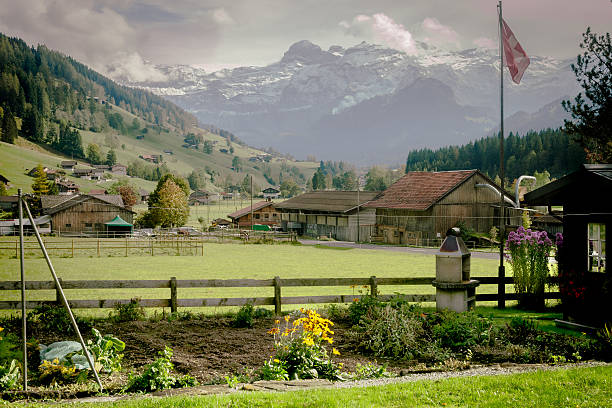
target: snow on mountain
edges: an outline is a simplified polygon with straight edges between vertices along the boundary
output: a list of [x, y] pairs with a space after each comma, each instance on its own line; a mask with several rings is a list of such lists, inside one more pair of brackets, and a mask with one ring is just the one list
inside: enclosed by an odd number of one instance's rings
[[[292, 45], [278, 62], [262, 67], [242, 67], [209, 73], [200, 68], [183, 65], [156, 66], [166, 79], [156, 82], [127, 83], [132, 86], [143, 87], [168, 98], [197, 116], [199, 120], [229, 130], [251, 145], [271, 146], [299, 157], [314, 154], [323, 159], [343, 159], [364, 162], [402, 161], [409, 149], [420, 147], [434, 147], [473, 140], [492, 132], [499, 122], [499, 60], [495, 50], [471, 49], [458, 52], [443, 51], [422, 44], [418, 55], [410, 56], [401, 51], [363, 42], [347, 49], [336, 45], [324, 50], [309, 41], [301, 41]], [[542, 107], [567, 95], [577, 94], [578, 87], [569, 66], [572, 61], [533, 56], [521, 84], [515, 86], [505, 74], [505, 111], [507, 115], [517, 114], [511, 124], [518, 129], [524, 127], [519, 118], [529, 118], [529, 122], [543, 126], [559, 126], [562, 115], [556, 110], [554, 114], [538, 112]]]

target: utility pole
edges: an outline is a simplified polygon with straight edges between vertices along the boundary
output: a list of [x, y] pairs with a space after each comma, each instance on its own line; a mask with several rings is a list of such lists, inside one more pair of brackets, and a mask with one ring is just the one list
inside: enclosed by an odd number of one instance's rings
[[502, 309], [505, 308], [505, 285], [504, 248], [505, 224], [505, 203], [504, 198], [505, 193], [504, 180], [505, 176], [504, 171], [504, 121], [503, 98], [503, 77], [504, 61], [502, 13], [502, 1], [500, 0], [498, 4], [499, 28], [499, 41], [500, 63], [500, 172], [499, 170], [501, 191], [500, 202], [500, 253], [498, 273], [498, 308]]
[[251, 174], [250, 176], [250, 213], [251, 213], [250, 217], [251, 231], [253, 230], [253, 178]]

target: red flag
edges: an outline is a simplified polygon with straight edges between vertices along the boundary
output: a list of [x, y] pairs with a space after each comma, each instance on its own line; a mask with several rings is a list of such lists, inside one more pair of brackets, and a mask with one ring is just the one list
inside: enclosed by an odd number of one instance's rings
[[502, 37], [505, 60], [505, 64], [508, 68], [513, 81], [517, 84], [519, 84], [523, 74], [529, 65], [530, 61], [527, 55], [517, 40], [512, 31], [502, 18], [503, 28]]

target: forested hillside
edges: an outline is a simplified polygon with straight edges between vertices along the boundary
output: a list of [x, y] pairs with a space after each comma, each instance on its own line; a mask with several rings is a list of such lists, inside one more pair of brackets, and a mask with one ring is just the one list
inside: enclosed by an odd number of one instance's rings
[[[548, 171], [553, 178], [558, 178], [577, 169], [581, 163], [585, 163], [585, 151], [560, 129], [547, 129], [536, 132], [529, 132], [523, 136], [511, 133], [505, 138], [504, 149], [506, 178], [512, 180], [523, 174], [533, 174], [537, 172]], [[493, 178], [498, 174], [499, 166], [499, 136], [490, 136], [462, 146], [450, 146], [435, 150], [427, 149], [412, 151], [408, 154], [406, 164], [406, 171], [438, 171], [468, 169], [479, 169]]]

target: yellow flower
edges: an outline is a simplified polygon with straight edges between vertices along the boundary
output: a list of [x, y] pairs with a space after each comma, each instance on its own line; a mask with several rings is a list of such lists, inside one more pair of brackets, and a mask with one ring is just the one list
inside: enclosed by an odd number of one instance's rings
[[340, 355], [340, 352], [335, 348], [333, 348], [332, 351], [333, 354], [336, 355]]
[[272, 360], [276, 363], [280, 363], [280, 361], [281, 360], [277, 359]]
[[280, 322], [280, 320], [275, 320], [275, 324], [279, 324]]
[[305, 337], [303, 340], [303, 344], [304, 344], [308, 346], [313, 346], [314, 344], [314, 340], [310, 337]]
[[287, 314], [284, 318], [285, 322], [288, 322], [290, 320], [290, 316], [288, 315]]

